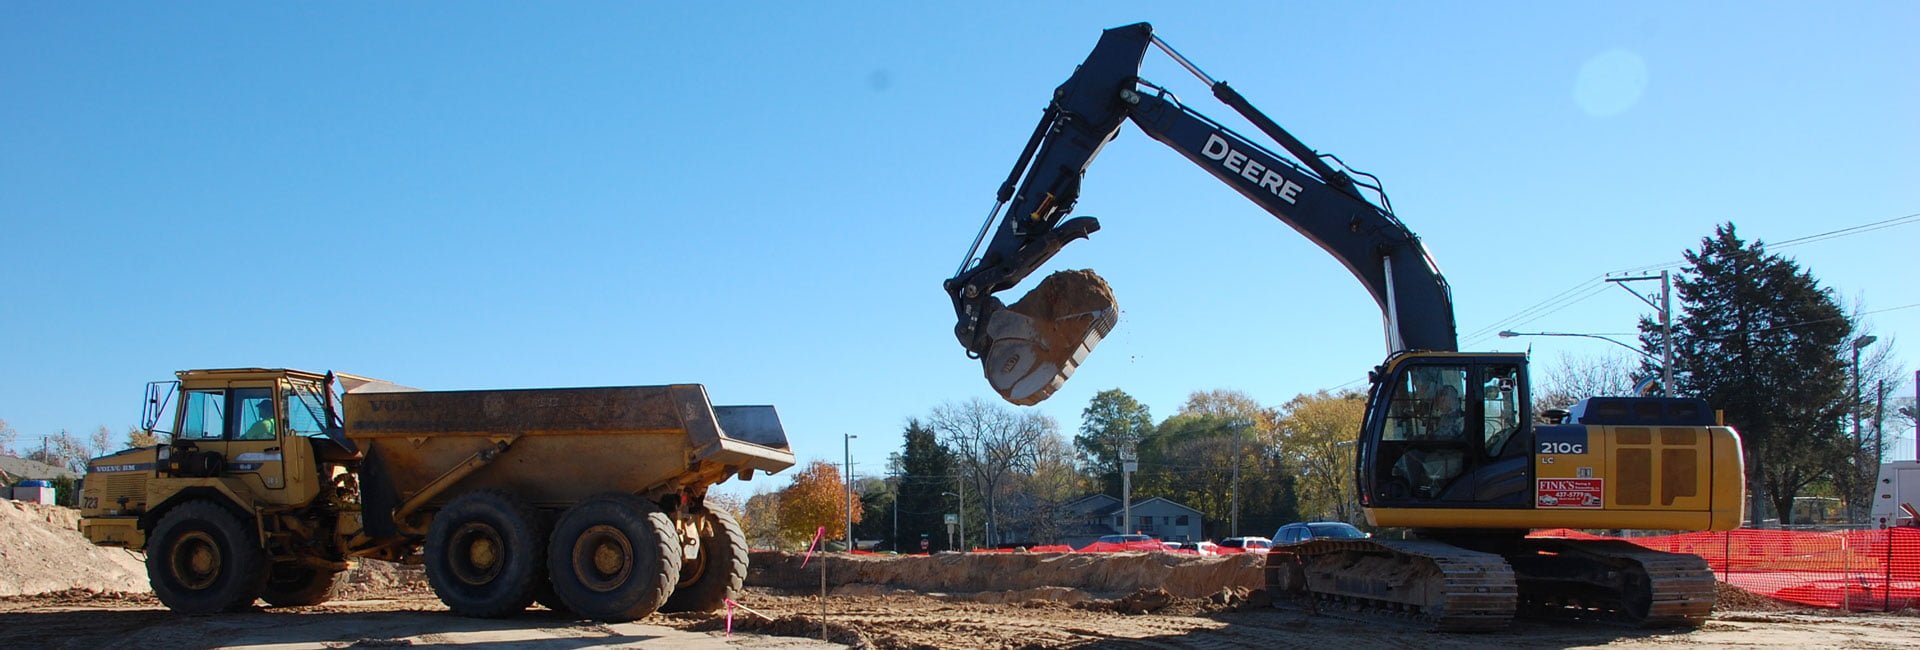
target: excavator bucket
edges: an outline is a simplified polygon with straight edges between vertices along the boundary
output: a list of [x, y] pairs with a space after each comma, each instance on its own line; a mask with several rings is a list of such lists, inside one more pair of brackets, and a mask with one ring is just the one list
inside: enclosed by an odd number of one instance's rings
[[1017, 405], [1034, 405], [1048, 398], [1061, 387], [1090, 353], [1117, 324], [1119, 309], [1108, 284], [1091, 270], [1054, 272], [1014, 305], [990, 313], [985, 329], [990, 344], [982, 359], [987, 380], [1004, 399]]

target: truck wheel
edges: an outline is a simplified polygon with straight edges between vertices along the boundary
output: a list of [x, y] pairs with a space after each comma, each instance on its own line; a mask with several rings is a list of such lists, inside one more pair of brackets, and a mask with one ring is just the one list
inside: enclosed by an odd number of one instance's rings
[[632, 495], [618, 494], [592, 497], [567, 511], [556, 524], [550, 542], [547, 573], [557, 596], [567, 608], [583, 617], [605, 621], [629, 621], [647, 616], [657, 610], [673, 592], [682, 564], [678, 537], [671, 519], [652, 504]]
[[424, 548], [425, 573], [436, 595], [457, 615], [486, 618], [499, 617], [525, 610], [534, 600], [540, 569], [544, 564], [545, 541], [539, 526], [542, 519], [534, 511], [501, 490], [485, 490], [462, 495], [434, 515]]
[[704, 518], [700, 540], [699, 557], [685, 562], [673, 594], [661, 608], [662, 612], [701, 612], [714, 611], [723, 607], [727, 599], [738, 597], [743, 588], [748, 566], [748, 549], [744, 532], [733, 516], [725, 511], [713, 510], [700, 514]]
[[260, 597], [270, 605], [278, 607], [289, 607], [317, 605], [326, 602], [334, 597], [343, 581], [344, 572], [321, 569], [288, 562], [274, 564]]
[[161, 518], [147, 546], [147, 565], [150, 584], [157, 597], [172, 610], [180, 614], [199, 615], [238, 610], [250, 606], [261, 592], [267, 575], [267, 558], [254, 537], [253, 529], [223, 507], [207, 501], [192, 501], [174, 508]]

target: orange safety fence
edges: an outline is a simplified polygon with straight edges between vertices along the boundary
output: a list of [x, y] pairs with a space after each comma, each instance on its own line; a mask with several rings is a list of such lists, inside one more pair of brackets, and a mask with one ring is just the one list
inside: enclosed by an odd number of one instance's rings
[[1720, 580], [1749, 591], [1785, 601], [1814, 606], [1862, 611], [1892, 611], [1920, 607], [1920, 528], [1893, 528], [1831, 532], [1813, 532], [1745, 529], [1721, 532], [1699, 532], [1651, 537], [1607, 538], [1565, 529], [1536, 531], [1532, 536], [1583, 539], [1622, 539], [1653, 550], [1697, 555], [1705, 559]]
[[[1648, 537], [1606, 537], [1568, 529], [1537, 530], [1530, 536], [1576, 539], [1621, 539], [1653, 550], [1696, 555], [1705, 559], [1719, 580], [1774, 599], [1813, 606], [1861, 611], [1895, 611], [1920, 607], [1920, 528], [1892, 528], [1888, 529], [1818, 532], [1743, 529], [1721, 532], [1700, 532]], [[1169, 549], [1158, 540], [1126, 543], [1094, 542], [1077, 549], [1067, 545], [1039, 545], [1026, 548], [1031, 553], [1097, 553], [1150, 551], [1195, 555], [1244, 553], [1244, 548], [1220, 547], [1205, 553], [1192, 549]], [[972, 549], [973, 553], [1012, 553], [1014, 549]], [[869, 556], [871, 551], [854, 551]]]

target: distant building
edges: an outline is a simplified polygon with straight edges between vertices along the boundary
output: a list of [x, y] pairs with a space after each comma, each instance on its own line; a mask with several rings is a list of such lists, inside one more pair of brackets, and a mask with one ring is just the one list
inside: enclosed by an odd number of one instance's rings
[[1094, 541], [1102, 535], [1136, 533], [1151, 535], [1166, 541], [1196, 541], [1202, 539], [1202, 513], [1194, 508], [1160, 497], [1156, 497], [1134, 502], [1131, 507], [1131, 521], [1122, 521], [1125, 509], [1120, 499], [1099, 493], [1065, 504], [1062, 519], [1062, 543], [1078, 548]]
[[43, 480], [70, 479], [78, 478], [76, 474], [64, 468], [13, 456], [0, 455], [0, 484], [10, 485], [19, 481], [35, 479]]

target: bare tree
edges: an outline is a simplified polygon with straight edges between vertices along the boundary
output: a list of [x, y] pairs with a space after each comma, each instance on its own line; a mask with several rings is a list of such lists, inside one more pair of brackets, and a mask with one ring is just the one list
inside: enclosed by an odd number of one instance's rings
[[57, 467], [65, 468], [77, 474], [85, 472], [87, 462], [92, 454], [87, 442], [63, 429], [57, 433], [44, 437], [41, 449], [29, 451], [25, 458]]
[[756, 493], [747, 499], [738, 513], [738, 518], [752, 548], [771, 549], [794, 549], [793, 540], [782, 539], [779, 512], [779, 493], [762, 483], [757, 489]]
[[1578, 355], [1564, 353], [1559, 356], [1558, 365], [1547, 367], [1546, 372], [1536, 375], [1532, 397], [1534, 415], [1538, 417], [1548, 409], [1569, 407], [1583, 398], [1598, 396], [1619, 396], [1632, 395], [1637, 361], [1622, 355]]
[[[1890, 450], [1884, 434], [1890, 416], [1899, 417], [1900, 394], [1910, 394], [1904, 368], [1898, 368], [1892, 354], [1897, 344], [1893, 336], [1874, 336], [1870, 325], [1861, 319], [1862, 303], [1855, 302], [1852, 317], [1856, 325], [1855, 335], [1846, 346], [1850, 352], [1855, 341], [1870, 341], [1860, 349], [1857, 376], [1848, 377], [1845, 453], [1833, 457], [1834, 465], [1830, 471], [1834, 489], [1845, 503], [1849, 517], [1854, 521], [1864, 521], [1868, 515], [1881, 462]], [[1849, 374], [1854, 375], [1854, 368], [1849, 363]]]
[[1043, 436], [1058, 435], [1058, 425], [1052, 418], [1036, 411], [1023, 414], [979, 398], [959, 403], [949, 402], [934, 408], [928, 424], [937, 433], [942, 444], [953, 451], [960, 473], [980, 497], [986, 516], [985, 541], [991, 545], [999, 542], [999, 498], [1015, 472], [1031, 467], [1037, 445]]
[[1061, 518], [1064, 505], [1085, 494], [1091, 486], [1091, 481], [1077, 472], [1074, 450], [1068, 440], [1057, 432], [1044, 434], [1037, 440], [1028, 466], [1015, 476], [1011, 487], [1009, 519], [1026, 532], [1021, 541], [1036, 543], [1058, 543], [1062, 533]]
[[87, 453], [88, 456], [103, 455], [114, 450], [112, 432], [106, 425], [99, 425], [89, 439], [91, 446]]
[[17, 439], [17, 432], [14, 428], [7, 424], [4, 419], [0, 419], [0, 455], [15, 455], [10, 445]]

